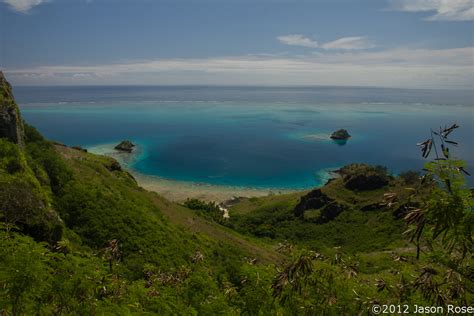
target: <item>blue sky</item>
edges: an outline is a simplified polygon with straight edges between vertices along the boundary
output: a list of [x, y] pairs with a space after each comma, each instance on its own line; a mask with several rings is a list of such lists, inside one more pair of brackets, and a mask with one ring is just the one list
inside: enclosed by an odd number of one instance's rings
[[76, 0], [0, 0], [0, 67], [15, 85], [125, 84], [309, 85], [334, 85], [472, 89], [474, 80], [474, 15], [473, 0], [326, 0], [322, 1], [274, 0], [168, 0]]

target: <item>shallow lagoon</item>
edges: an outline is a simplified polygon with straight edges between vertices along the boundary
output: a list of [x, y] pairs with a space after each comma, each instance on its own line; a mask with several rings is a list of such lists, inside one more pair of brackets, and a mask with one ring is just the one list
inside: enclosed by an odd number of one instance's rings
[[[456, 123], [462, 126], [452, 137], [461, 144], [454, 152], [474, 167], [473, 142], [474, 118], [472, 93], [468, 92], [352, 88], [271, 88], [167, 87], [66, 87], [59, 88], [42, 87], [20, 87], [15, 91], [26, 121], [35, 126], [49, 138], [71, 145], [78, 145], [90, 148], [129, 139], [139, 144], [140, 152], [128, 161], [128, 167], [141, 174], [181, 181], [217, 185], [273, 189], [303, 189], [323, 184], [328, 178], [327, 171], [352, 162], [386, 165], [394, 174], [409, 169], [420, 170], [423, 164], [416, 143], [428, 137], [430, 128]], [[340, 128], [346, 128], [352, 136], [345, 144], [329, 140], [330, 133]]]

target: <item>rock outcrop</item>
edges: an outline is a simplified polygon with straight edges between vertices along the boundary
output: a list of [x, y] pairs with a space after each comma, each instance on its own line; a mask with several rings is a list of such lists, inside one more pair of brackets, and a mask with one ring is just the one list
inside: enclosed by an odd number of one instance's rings
[[362, 191], [373, 190], [381, 188], [389, 184], [390, 177], [386, 169], [379, 166], [375, 166], [375, 167], [363, 164], [351, 164], [344, 167], [337, 171], [341, 175], [343, 179], [345, 188], [354, 191]]
[[374, 174], [368, 175], [361, 174], [356, 176], [348, 177], [345, 183], [345, 187], [350, 190], [357, 191], [362, 191], [373, 190], [381, 188], [385, 186], [389, 183], [388, 178], [381, 175]]
[[339, 129], [331, 134], [330, 138], [337, 140], [346, 140], [351, 137], [347, 130], [343, 129]]
[[132, 149], [136, 146], [130, 141], [128, 140], [124, 140], [119, 143], [119, 144], [114, 147], [114, 149], [125, 152], [131, 153], [134, 150]]
[[77, 150], [84, 152], [86, 152], [87, 154], [88, 150], [80, 146], [73, 146], [70, 148]]
[[11, 85], [7, 81], [2, 72], [0, 70], [0, 138], [6, 138], [12, 142], [17, 144], [23, 147], [24, 143], [24, 128], [23, 123], [18, 106], [15, 102], [12, 91]]
[[303, 217], [305, 212], [309, 210], [319, 210], [320, 214], [318, 218], [314, 221], [320, 224], [328, 222], [337, 217], [340, 213], [344, 211], [344, 207], [333, 199], [328, 196], [319, 189], [315, 189], [310, 192], [305, 196], [301, 197], [300, 202], [296, 206], [294, 210], [294, 215], [297, 217]]
[[306, 210], [313, 209], [318, 209], [332, 202], [332, 199], [326, 195], [319, 189], [315, 189], [311, 191], [306, 195], [301, 197], [300, 202], [296, 206], [294, 210], [294, 216], [298, 217], [302, 216]]
[[316, 223], [321, 224], [326, 223], [336, 218], [340, 214], [344, 211], [344, 207], [340, 204], [334, 201], [332, 202], [322, 209], [319, 217], [316, 221]]
[[110, 164], [106, 165], [106, 168], [110, 171], [123, 171], [121, 165], [115, 160], [113, 160]]

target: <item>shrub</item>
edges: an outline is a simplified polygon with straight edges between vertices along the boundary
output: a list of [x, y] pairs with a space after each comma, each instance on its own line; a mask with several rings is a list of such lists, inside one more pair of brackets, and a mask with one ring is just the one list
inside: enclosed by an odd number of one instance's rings
[[198, 214], [215, 221], [221, 223], [223, 222], [223, 213], [220, 207], [214, 202], [208, 202], [202, 201], [198, 199], [188, 199], [182, 204], [187, 208], [198, 211]]
[[19, 148], [16, 144], [12, 143], [5, 139], [0, 138], [0, 172], [3, 170], [10, 174], [14, 174], [18, 172], [25, 171], [26, 167], [26, 161]]
[[63, 186], [72, 179], [72, 173], [63, 160], [56, 151], [52, 143], [44, 139], [35, 128], [28, 125], [25, 126], [26, 143], [27, 154], [31, 157], [33, 166], [38, 165], [46, 172], [50, 181], [51, 190], [57, 195]]
[[421, 177], [420, 173], [416, 171], [408, 170], [410, 171], [407, 171], [400, 173], [399, 177], [403, 180], [405, 184], [415, 184], [419, 182]]

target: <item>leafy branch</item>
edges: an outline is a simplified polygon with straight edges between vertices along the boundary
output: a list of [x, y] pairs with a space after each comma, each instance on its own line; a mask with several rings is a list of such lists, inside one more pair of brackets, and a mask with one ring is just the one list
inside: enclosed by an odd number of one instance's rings
[[411, 240], [416, 242], [417, 248], [417, 258], [419, 258], [420, 242], [427, 228], [431, 231], [431, 237], [426, 239], [433, 241], [442, 235], [442, 245], [446, 252], [456, 260], [460, 262], [473, 253], [473, 242], [472, 235], [474, 223], [473, 204], [472, 193], [465, 187], [465, 177], [471, 175], [466, 169], [466, 163], [454, 157], [451, 153], [450, 146], [458, 146], [457, 141], [452, 141], [449, 137], [460, 125], [454, 124], [449, 127], [440, 127], [438, 131], [431, 130], [430, 138], [418, 144], [423, 158], [432, 158], [423, 169], [426, 173], [423, 177], [422, 183], [429, 188], [430, 192], [422, 205], [417, 208], [413, 208], [406, 214], [405, 219], [410, 228]]

